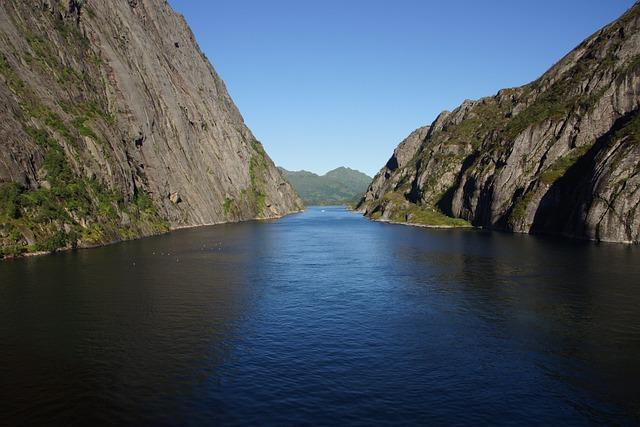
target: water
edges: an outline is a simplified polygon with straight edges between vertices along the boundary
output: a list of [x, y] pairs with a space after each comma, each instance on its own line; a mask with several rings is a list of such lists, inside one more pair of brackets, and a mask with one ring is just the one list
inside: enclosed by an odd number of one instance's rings
[[640, 422], [640, 248], [465, 230], [430, 230], [371, 222], [342, 208], [315, 209], [274, 222], [255, 222], [185, 230], [158, 237], [95, 249], [0, 263], [0, 423], [32, 425], [41, 424], [267, 425], [548, 424], [632, 424]]

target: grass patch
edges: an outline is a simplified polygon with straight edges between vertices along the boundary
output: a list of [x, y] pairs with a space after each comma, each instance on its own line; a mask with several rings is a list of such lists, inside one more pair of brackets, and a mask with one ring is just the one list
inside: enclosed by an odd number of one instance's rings
[[235, 211], [236, 207], [235, 200], [231, 198], [227, 197], [226, 197], [223, 204], [223, 208], [224, 214], [226, 218], [229, 218], [231, 214]]
[[97, 140], [97, 137], [93, 130], [85, 123], [90, 119], [86, 116], [77, 116], [73, 121], [73, 125], [80, 135], [93, 138], [95, 140]]
[[540, 179], [544, 184], [551, 185], [565, 174], [577, 161], [579, 159], [587, 153], [591, 147], [591, 145], [585, 145], [574, 149], [564, 156], [558, 159], [540, 175]]
[[513, 139], [531, 125], [541, 123], [546, 120], [553, 118], [557, 119], [561, 118], [566, 114], [568, 107], [568, 102], [564, 97], [563, 91], [559, 89], [560, 85], [556, 85], [544, 93], [531, 105], [510, 120], [503, 132], [504, 137], [508, 139]]
[[[450, 217], [444, 214], [436, 208], [428, 205], [417, 205], [406, 200], [403, 195], [397, 192], [390, 192], [384, 195], [385, 206], [385, 210], [391, 210], [389, 221], [436, 227], [471, 227], [472, 225], [467, 221], [463, 219]], [[381, 219], [381, 211], [376, 211], [371, 216], [372, 219]]]
[[27, 42], [37, 61], [43, 66], [47, 68], [53, 69], [57, 68], [58, 63], [52, 52], [50, 45], [47, 41], [33, 33], [32, 31], [26, 30], [24, 35]]
[[253, 152], [250, 159], [249, 171], [251, 186], [248, 192], [249, 196], [256, 207], [257, 216], [263, 216], [266, 208], [266, 195], [265, 191], [266, 187], [265, 175], [267, 170], [266, 154], [261, 143], [256, 140], [252, 140], [251, 145]]
[[488, 133], [503, 126], [506, 120], [506, 110], [493, 98], [485, 98], [474, 106], [466, 119], [456, 125], [450, 126], [445, 130], [434, 135], [434, 139], [440, 142], [445, 142], [451, 144], [460, 144], [464, 145], [469, 144], [475, 149], [480, 148]]
[[371, 219], [375, 220], [379, 220], [382, 216], [382, 212], [378, 211], [374, 211], [370, 216]]
[[471, 224], [467, 221], [463, 219], [450, 217], [431, 207], [421, 207], [413, 204], [410, 208], [399, 213], [401, 218], [404, 217], [404, 220], [400, 219], [400, 222], [406, 222], [410, 224], [414, 224], [430, 226], [445, 227], [471, 227]]
[[510, 218], [513, 221], [517, 222], [521, 222], [525, 220], [526, 216], [526, 210], [533, 198], [532, 192], [526, 192], [516, 203], [511, 213]]
[[621, 139], [627, 137], [631, 143], [636, 144], [640, 144], [640, 114], [636, 113], [632, 119], [614, 134], [613, 139]]
[[[551, 185], [559, 179], [582, 157], [591, 149], [592, 145], [587, 145], [575, 148], [564, 156], [558, 159], [548, 168], [541, 174], [540, 179], [544, 184]], [[640, 144], [640, 114], [636, 114], [631, 120], [613, 134], [610, 140], [619, 140], [624, 138], [628, 138], [628, 142], [635, 144]]]
[[4, 183], [0, 184], [0, 218], [4, 221], [16, 219], [20, 218], [19, 199], [22, 190], [17, 183]]
[[12, 92], [16, 94], [19, 98], [23, 97], [26, 93], [27, 89], [26, 85], [23, 80], [20, 79], [11, 66], [5, 56], [0, 54], [0, 72], [4, 77], [8, 86]]

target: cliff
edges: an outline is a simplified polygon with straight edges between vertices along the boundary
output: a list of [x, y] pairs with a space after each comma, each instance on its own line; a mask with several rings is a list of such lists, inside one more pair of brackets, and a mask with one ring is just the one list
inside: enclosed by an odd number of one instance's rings
[[301, 201], [248, 129], [221, 80], [199, 48], [186, 22], [163, 0], [115, 0], [111, 1], [5, 0], [0, 5], [0, 246], [4, 254], [93, 245], [153, 234], [173, 228], [280, 216], [302, 208]]
[[476, 226], [526, 233], [557, 234], [577, 238], [604, 241], [638, 243], [640, 238], [640, 121], [638, 114], [640, 95], [640, 6], [636, 4], [620, 18], [588, 38], [537, 80], [522, 87], [501, 90], [494, 96], [464, 103], [452, 112], [442, 112], [429, 128], [421, 128], [400, 146], [389, 162], [376, 177], [358, 206], [360, 211], [372, 218], [430, 225], [464, 225], [466, 220]]

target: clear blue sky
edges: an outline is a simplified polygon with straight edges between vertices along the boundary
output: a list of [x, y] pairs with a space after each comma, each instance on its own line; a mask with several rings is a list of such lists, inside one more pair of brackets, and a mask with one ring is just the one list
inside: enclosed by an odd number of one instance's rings
[[277, 164], [291, 170], [304, 169], [319, 173], [344, 165], [373, 174], [384, 164], [397, 144], [414, 128], [431, 123], [440, 111], [454, 108], [463, 101], [493, 94], [502, 88], [521, 85], [536, 78], [585, 38], [620, 15], [633, 4], [633, 0], [561, 0], [511, 1], [329, 0], [306, 1], [302, 0], [170, 0], [170, 4], [183, 15], [191, 26], [201, 47], [225, 82], [230, 93], [249, 126]]

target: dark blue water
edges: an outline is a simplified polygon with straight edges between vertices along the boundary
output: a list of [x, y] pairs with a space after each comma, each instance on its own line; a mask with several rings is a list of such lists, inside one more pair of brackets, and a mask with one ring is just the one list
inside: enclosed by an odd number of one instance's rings
[[465, 425], [632, 424], [640, 422], [640, 248], [464, 230], [432, 230], [375, 223], [340, 208], [314, 209], [276, 221], [226, 225], [188, 230], [103, 248], [0, 263], [0, 423], [31, 425], [43, 424], [262, 425], [374, 425], [447, 424]]

